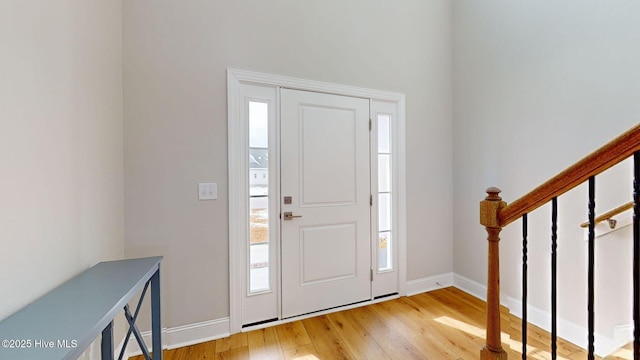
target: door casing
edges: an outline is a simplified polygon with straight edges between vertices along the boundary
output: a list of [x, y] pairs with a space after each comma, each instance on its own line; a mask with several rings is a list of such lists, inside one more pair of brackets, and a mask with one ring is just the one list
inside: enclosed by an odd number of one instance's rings
[[[243, 85], [253, 85], [276, 89], [285, 88], [371, 99], [371, 117], [382, 110], [375, 110], [394, 108], [395, 119], [393, 131], [394, 159], [393, 179], [394, 237], [397, 244], [397, 290], [399, 295], [406, 295], [406, 198], [405, 123], [405, 94], [354, 87], [234, 69], [228, 69], [227, 74], [228, 100], [229, 203], [229, 298], [230, 304], [229, 325], [231, 334], [242, 331], [242, 302], [244, 287], [243, 283], [237, 280], [245, 276], [245, 246], [241, 240], [247, 238], [246, 222], [248, 211], [248, 183], [247, 170], [244, 166], [245, 162], [247, 128], [240, 119], [242, 102], [241, 94]], [[273, 195], [279, 199], [280, 193]]]

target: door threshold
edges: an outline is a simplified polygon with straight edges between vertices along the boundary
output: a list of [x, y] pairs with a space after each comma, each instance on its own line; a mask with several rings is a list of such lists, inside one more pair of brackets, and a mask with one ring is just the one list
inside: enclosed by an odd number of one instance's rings
[[262, 325], [267, 324], [269, 324], [275, 321], [278, 321], [278, 318], [272, 318], [274, 319], [270, 319], [256, 322], [247, 324], [242, 326], [243, 328], [247, 327], [252, 328]]
[[366, 306], [387, 301], [390, 300], [399, 298], [401, 295], [396, 294], [394, 295], [386, 296], [370, 300], [367, 300], [351, 304], [318, 311], [301, 315], [278, 320], [269, 320], [258, 323], [250, 324], [243, 326], [241, 332], [246, 332], [289, 323], [332, 313]]

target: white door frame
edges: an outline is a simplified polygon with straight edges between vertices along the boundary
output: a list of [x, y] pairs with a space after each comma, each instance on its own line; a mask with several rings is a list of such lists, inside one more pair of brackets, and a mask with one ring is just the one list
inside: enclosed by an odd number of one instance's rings
[[376, 101], [397, 103], [398, 114], [393, 133], [394, 153], [394, 164], [393, 175], [395, 192], [393, 198], [397, 228], [394, 232], [398, 247], [398, 295], [406, 295], [406, 191], [405, 112], [405, 95], [403, 94], [315, 81], [234, 69], [227, 69], [228, 104], [228, 125], [229, 241], [229, 322], [231, 334], [242, 331], [241, 317], [242, 311], [241, 301], [243, 294], [241, 282], [231, 280], [243, 277], [245, 263], [242, 259], [244, 246], [238, 239], [246, 239], [247, 234], [248, 194], [248, 184], [247, 169], [245, 168], [246, 138], [248, 130], [240, 118], [241, 96], [240, 92], [241, 84], [252, 84], [275, 88], [283, 87], [287, 88], [371, 99], [372, 103]]

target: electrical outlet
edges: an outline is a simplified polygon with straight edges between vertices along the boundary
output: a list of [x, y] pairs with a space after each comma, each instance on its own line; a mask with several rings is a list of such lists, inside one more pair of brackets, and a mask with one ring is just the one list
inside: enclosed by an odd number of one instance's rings
[[201, 200], [213, 200], [217, 199], [217, 184], [215, 183], [198, 183], [198, 199]]

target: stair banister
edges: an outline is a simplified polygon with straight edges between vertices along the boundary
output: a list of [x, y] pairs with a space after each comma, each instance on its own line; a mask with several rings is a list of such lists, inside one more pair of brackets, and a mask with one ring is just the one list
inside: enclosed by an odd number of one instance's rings
[[507, 355], [501, 344], [500, 313], [500, 300], [499, 239], [500, 230], [509, 224], [581, 184], [621, 162], [631, 157], [640, 150], [640, 123], [571, 166], [525, 195], [507, 205], [499, 195], [500, 189], [494, 187], [487, 189], [488, 196], [480, 203], [480, 223], [486, 228], [488, 235], [487, 323], [486, 344], [481, 353], [481, 360], [507, 359]]

